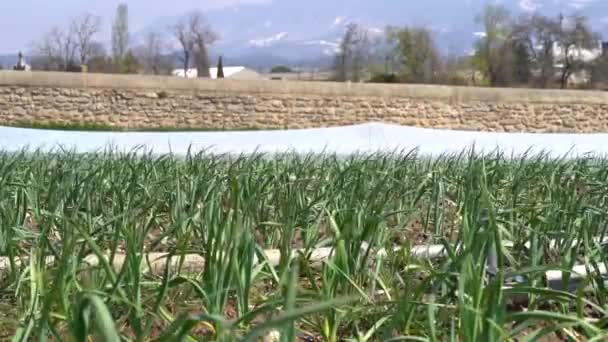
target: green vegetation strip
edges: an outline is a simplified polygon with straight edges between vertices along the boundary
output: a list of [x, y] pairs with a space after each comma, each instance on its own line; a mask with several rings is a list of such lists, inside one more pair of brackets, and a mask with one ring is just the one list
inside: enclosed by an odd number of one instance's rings
[[[60, 152], [51, 154], [0, 154], [0, 255], [6, 263], [0, 277], [0, 303], [16, 308], [0, 322], [16, 340], [46, 339], [61, 340], [101, 340], [166, 341], [189, 340], [234, 341], [278, 340], [367, 341], [413, 340], [428, 341], [493, 341], [543, 338], [562, 340], [606, 340], [608, 298], [605, 281], [608, 186], [608, 161], [600, 159], [554, 160], [539, 156], [516, 160], [499, 155], [474, 156], [465, 154], [427, 160], [408, 154], [338, 157], [331, 155], [293, 155], [232, 157], [200, 154], [177, 160], [166, 156], [142, 156], [134, 154], [75, 154]], [[147, 256], [168, 254], [174, 259], [154, 272], [142, 273]], [[442, 245], [440, 259], [415, 258], [414, 246]], [[195, 256], [201, 262], [191, 269], [186, 255]], [[316, 261], [314, 251], [332, 251]], [[553, 281], [547, 278], [548, 272], [561, 271]], [[275, 250], [274, 261], [263, 251]]]
[[[240, 127], [236, 128], [214, 127], [173, 126], [143, 127], [136, 126], [130, 127], [124, 127], [120, 125], [114, 126], [106, 124], [81, 122], [27, 122], [23, 121], [7, 125], [10, 127], [29, 128], [34, 129], [53, 130], [76, 131], [88, 131], [111, 132], [126, 132], [130, 131], [137, 132], [203, 132], [226, 131], [256, 131], [262, 129], [257, 127]], [[270, 130], [270, 128], [263, 128], [266, 130]]]

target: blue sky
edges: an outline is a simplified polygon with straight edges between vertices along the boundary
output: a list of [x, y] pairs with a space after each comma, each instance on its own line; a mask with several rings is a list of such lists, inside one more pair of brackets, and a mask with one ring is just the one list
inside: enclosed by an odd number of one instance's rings
[[250, 3], [263, 3], [269, 0], [132, 0], [46, 0], [0, 0], [0, 54], [12, 54], [19, 50], [27, 51], [32, 42], [55, 25], [63, 25], [69, 22], [70, 18], [88, 12], [102, 16], [105, 31], [100, 34], [99, 39], [109, 41], [109, 29], [115, 9], [119, 3], [125, 2], [129, 5], [131, 31], [137, 31], [157, 19], [164, 17], [176, 16], [195, 9], [206, 9]]

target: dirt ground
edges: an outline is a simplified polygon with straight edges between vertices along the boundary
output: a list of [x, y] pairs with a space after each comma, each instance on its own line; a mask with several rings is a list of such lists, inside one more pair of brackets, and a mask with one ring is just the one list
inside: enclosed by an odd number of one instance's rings
[[17, 327], [18, 321], [18, 316], [15, 304], [10, 302], [8, 298], [4, 298], [0, 293], [0, 341], [10, 341]]

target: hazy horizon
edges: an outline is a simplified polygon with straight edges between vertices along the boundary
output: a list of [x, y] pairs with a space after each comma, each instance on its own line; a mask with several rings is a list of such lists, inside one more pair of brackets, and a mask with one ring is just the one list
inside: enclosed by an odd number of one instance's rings
[[[547, 15], [554, 15], [563, 10], [566, 14], [579, 12], [589, 15], [592, 27], [599, 32], [608, 33], [608, 0], [427, 0], [421, 3], [415, 3], [407, 0], [312, 0], [301, 2], [294, 0], [210, 0], [203, 2], [195, 0], [152, 1], [146, 0], [110, 0], [85, 2], [81, 0], [23, 0], [15, 1], [5, 0], [0, 13], [0, 55], [15, 55], [18, 51], [29, 52], [33, 43], [55, 26], [65, 27], [71, 19], [89, 12], [102, 18], [102, 30], [94, 39], [107, 45], [110, 41], [110, 29], [116, 8], [121, 2], [129, 5], [129, 24], [131, 33], [134, 37], [151, 27], [166, 32], [166, 26], [176, 18], [194, 10], [213, 11], [210, 17], [214, 28], [221, 32], [222, 40], [219, 44], [221, 50], [227, 43], [230, 47], [267, 45], [288, 40], [312, 41], [322, 44], [335, 45], [341, 34], [334, 23], [344, 24], [348, 20], [367, 22], [377, 29], [388, 24], [410, 24], [430, 27], [443, 37], [438, 37], [438, 44], [450, 44], [465, 50], [470, 44], [475, 31], [481, 28], [474, 24], [474, 18], [487, 3], [503, 3], [516, 15], [538, 11]], [[243, 8], [238, 6], [270, 3], [272, 6], [250, 6]], [[228, 10], [214, 11], [223, 8]]]

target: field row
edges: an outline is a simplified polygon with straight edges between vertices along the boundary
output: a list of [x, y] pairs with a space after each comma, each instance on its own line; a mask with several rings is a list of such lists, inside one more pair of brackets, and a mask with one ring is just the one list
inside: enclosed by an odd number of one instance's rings
[[181, 159], [113, 153], [77, 155], [65, 152], [52, 154], [0, 154], [0, 290], [0, 312], [0, 338], [26, 340], [43, 336], [59, 340], [82, 340], [88, 333], [105, 340], [231, 340], [370, 341], [408, 340], [433, 341], [494, 341], [541, 337], [559, 340], [607, 339], [607, 276], [608, 162], [600, 159], [555, 160], [540, 156], [514, 160], [498, 155], [452, 155], [429, 160], [408, 153], [339, 158], [332, 155], [297, 155], [232, 157], [200, 154]]

